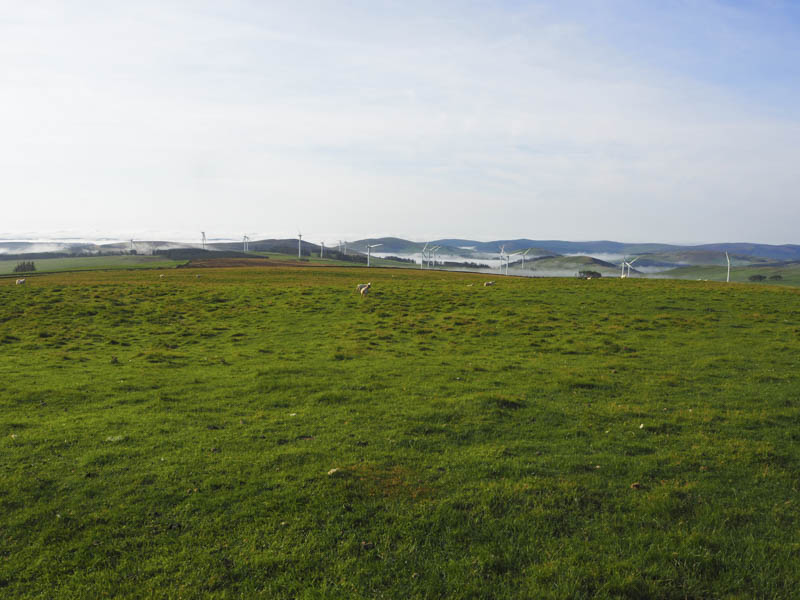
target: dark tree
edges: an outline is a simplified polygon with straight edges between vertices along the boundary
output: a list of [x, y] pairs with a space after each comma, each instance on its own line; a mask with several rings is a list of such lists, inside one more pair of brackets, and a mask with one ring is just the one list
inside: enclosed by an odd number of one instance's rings
[[748, 280], [752, 282], [760, 282], [765, 280], [766, 276], [760, 274], [757, 274], [749, 276]]
[[33, 261], [22, 261], [17, 264], [13, 270], [14, 273], [32, 272], [36, 270], [35, 265]]
[[601, 278], [603, 276], [600, 272], [589, 270], [583, 270], [578, 272], [577, 277], [583, 279]]
[[769, 277], [769, 279], [773, 281], [779, 281], [783, 279], [781, 275], [780, 274], [776, 274]]

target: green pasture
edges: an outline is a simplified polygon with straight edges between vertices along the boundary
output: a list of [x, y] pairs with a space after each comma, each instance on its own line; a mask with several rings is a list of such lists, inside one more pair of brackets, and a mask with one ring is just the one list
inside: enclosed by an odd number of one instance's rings
[[[320, 258], [319, 254], [316, 252], [311, 255], [304, 255], [302, 259], [302, 263], [316, 264], [322, 266], [365, 267], [367, 264], [355, 264], [351, 262], [328, 257]], [[415, 265], [411, 263], [407, 263], [371, 256], [370, 261], [370, 265], [374, 267], [413, 268], [420, 269], [419, 265]], [[275, 260], [290, 260], [300, 261], [296, 254], [285, 254], [268, 252], [270, 253], [250, 253], [257, 257], [259, 255], [263, 255]]]
[[[176, 266], [186, 261], [176, 261], [157, 256], [133, 255], [121, 255], [117, 256], [95, 256], [60, 258], [33, 259], [37, 272], [49, 272], [116, 269], [157, 268], [167, 268]], [[21, 260], [0, 260], [0, 275], [11, 274]]]
[[[80, 271], [122, 269], [157, 269], [172, 268], [185, 264], [186, 260], [174, 260], [158, 255], [120, 255], [116, 256], [81, 256], [62, 258], [32, 259], [36, 267], [36, 273], [47, 273], [69, 271]], [[354, 266], [350, 262], [326, 258], [321, 259], [317, 255], [309, 257], [304, 255], [302, 263], [330, 266]], [[249, 256], [253, 258], [267, 258], [278, 261], [299, 261], [296, 254], [250, 252]], [[414, 267], [414, 265], [374, 257], [370, 260], [372, 265], [378, 267]], [[7, 260], [0, 259], [0, 275], [12, 274], [21, 259]]]
[[[493, 278], [496, 286], [483, 287], [486, 276], [414, 269], [306, 268], [192, 269], [59, 273], [34, 277], [24, 286], [0, 279], [0, 595], [15, 598], [797, 598], [800, 575], [800, 290], [776, 286], [645, 279]], [[373, 292], [362, 299], [354, 285], [370, 280]]]
[[[783, 266], [757, 266], [731, 267], [730, 282], [749, 282], [749, 277], [753, 275], [763, 275], [768, 279], [757, 285], [769, 285], [800, 286], [800, 264], [790, 264]], [[692, 266], [672, 269], [657, 274], [657, 276], [681, 279], [694, 279], [725, 282], [727, 274], [727, 266]], [[775, 275], [779, 275], [782, 280], [768, 280]]]

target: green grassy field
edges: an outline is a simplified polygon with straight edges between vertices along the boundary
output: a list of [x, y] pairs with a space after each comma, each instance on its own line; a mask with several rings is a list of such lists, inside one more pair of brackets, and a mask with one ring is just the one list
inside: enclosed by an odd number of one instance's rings
[[[167, 268], [176, 266], [186, 261], [176, 261], [157, 256], [133, 255], [122, 255], [118, 256], [103, 256], [33, 259], [37, 272], [52, 272], [107, 269]], [[0, 275], [11, 273], [21, 260], [0, 260]]]
[[[731, 267], [731, 282], [748, 282], [748, 278], [753, 275], [762, 275], [768, 278], [775, 275], [780, 275], [782, 279], [777, 281], [769, 280], [759, 283], [759, 285], [769, 285], [800, 286], [800, 264], [793, 264], [779, 267], [765, 266]], [[682, 267], [662, 272], [657, 275], [679, 279], [696, 279], [725, 282], [727, 274], [727, 266], [694, 266], [692, 267]]]
[[[121, 255], [117, 256], [81, 256], [62, 258], [34, 259], [37, 273], [48, 273], [70, 271], [86, 271], [120, 269], [166, 269], [180, 266], [188, 262], [184, 260], [172, 260], [163, 256], [137, 255]], [[320, 259], [317, 255], [303, 258], [303, 264], [312, 264], [328, 266], [354, 266], [350, 262], [326, 258]], [[249, 257], [256, 258], [264, 257], [277, 261], [298, 261], [297, 256], [278, 253], [269, 253], [251, 252]], [[415, 268], [413, 265], [372, 257], [371, 265], [378, 267], [404, 267]], [[21, 260], [0, 260], [0, 275], [10, 275]]]
[[[796, 598], [800, 579], [800, 291], [786, 287], [661, 280], [494, 278], [497, 286], [482, 287], [485, 276], [414, 269], [270, 268], [65, 273], [37, 276], [21, 287], [0, 279], [0, 593], [7, 598]], [[374, 293], [361, 299], [354, 286], [371, 279]]]

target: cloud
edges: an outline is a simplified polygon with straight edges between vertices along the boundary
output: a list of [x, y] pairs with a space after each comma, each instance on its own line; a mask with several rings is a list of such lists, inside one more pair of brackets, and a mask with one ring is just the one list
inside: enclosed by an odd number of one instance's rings
[[[559, 10], [541, 5], [326, 3], [142, 3], [126, 5], [45, 2], [17, 7], [0, 26], [0, 59], [6, 66], [0, 81], [0, 124], [9, 143], [0, 147], [0, 164], [6, 174], [0, 192], [13, 203], [5, 228], [97, 228], [198, 229], [292, 231], [387, 233], [419, 238], [446, 235], [481, 238], [515, 237], [697, 242], [719, 240], [792, 242], [799, 210], [790, 196], [800, 181], [795, 166], [800, 156], [798, 113], [785, 102], [797, 93], [796, 84], [773, 74], [757, 92], [751, 88], [758, 69], [772, 60], [785, 63], [768, 39], [774, 31], [786, 40], [786, 25], [776, 26], [775, 8], [734, 9], [717, 3], [693, 3], [668, 13], [619, 1], [603, 12], [591, 2], [568, 4]], [[714, 75], [730, 56], [755, 55], [740, 70]]]

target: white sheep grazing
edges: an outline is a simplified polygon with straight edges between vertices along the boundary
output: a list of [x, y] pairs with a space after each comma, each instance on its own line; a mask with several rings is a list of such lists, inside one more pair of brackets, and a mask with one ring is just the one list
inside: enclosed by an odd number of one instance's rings
[[358, 284], [356, 288], [356, 291], [363, 294], [363, 290], [368, 288], [371, 287], [371, 281], [370, 283], [364, 284]]
[[495, 285], [495, 282], [493, 281], [487, 281], [483, 283], [484, 287], [486, 287]]
[[366, 287], [361, 288], [360, 293], [362, 297], [365, 297], [368, 293], [371, 287], [371, 283], [370, 283], [365, 286]]
[[159, 277], [160, 278], [164, 278], [164, 274], [160, 274]]
[[26, 283], [26, 279], [22, 278], [23, 279], [17, 279], [16, 281], [16, 285], [21, 285]]

